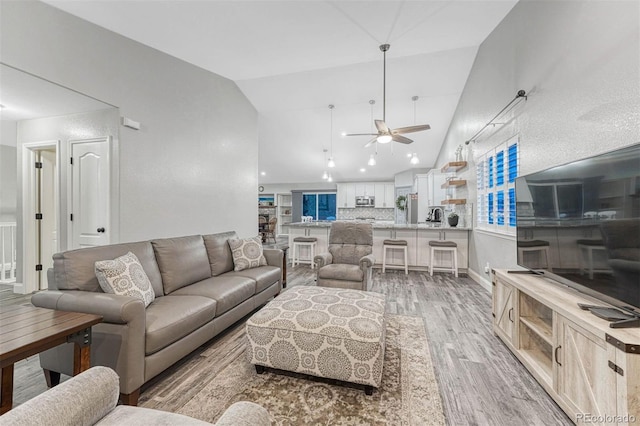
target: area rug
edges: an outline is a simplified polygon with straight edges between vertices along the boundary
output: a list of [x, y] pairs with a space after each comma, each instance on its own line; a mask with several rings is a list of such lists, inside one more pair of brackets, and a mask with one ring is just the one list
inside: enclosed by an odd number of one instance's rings
[[362, 386], [352, 385], [297, 374], [271, 371], [258, 376], [253, 366], [246, 361], [244, 354], [244, 324], [238, 326], [206, 347], [200, 349], [149, 383], [143, 390], [139, 406], [175, 412], [214, 423], [229, 405], [237, 401], [253, 401], [265, 407], [270, 412], [272, 424], [279, 425], [444, 425], [445, 419], [438, 387], [434, 373], [427, 339], [422, 319], [408, 316], [387, 315], [385, 362], [381, 387], [370, 396], [366, 395]]

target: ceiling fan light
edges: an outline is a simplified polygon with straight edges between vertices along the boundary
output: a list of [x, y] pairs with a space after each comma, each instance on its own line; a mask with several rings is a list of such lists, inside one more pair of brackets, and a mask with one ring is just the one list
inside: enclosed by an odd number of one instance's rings
[[411, 158], [410, 161], [411, 164], [416, 165], [414, 164], [419, 164], [420, 161], [417, 155], [417, 154], [414, 153]]
[[323, 173], [322, 178], [323, 180], [327, 180], [329, 177], [329, 176], [326, 170]]
[[328, 164], [326, 165], [330, 168], [334, 168], [336, 165], [333, 159], [333, 157], [329, 157]]
[[390, 135], [381, 135], [377, 137], [377, 142], [383, 144], [385, 144], [391, 142], [392, 138], [392, 136]]
[[376, 161], [374, 155], [372, 154], [371, 153], [370, 158], [368, 161], [368, 165], [370, 166], [374, 166], [376, 165]]

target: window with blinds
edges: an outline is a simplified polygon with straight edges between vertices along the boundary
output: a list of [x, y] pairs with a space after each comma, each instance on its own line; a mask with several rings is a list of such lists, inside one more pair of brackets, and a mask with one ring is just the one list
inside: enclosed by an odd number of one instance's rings
[[476, 161], [477, 169], [477, 228], [504, 233], [515, 234], [516, 218], [515, 180], [518, 175], [520, 163], [519, 159], [518, 138], [517, 136], [501, 144], [484, 154]]

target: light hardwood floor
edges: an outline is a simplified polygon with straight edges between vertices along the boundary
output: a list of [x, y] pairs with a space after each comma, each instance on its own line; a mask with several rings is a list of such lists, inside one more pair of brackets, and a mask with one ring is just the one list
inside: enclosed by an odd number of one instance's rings
[[[468, 277], [455, 278], [449, 274], [435, 274], [433, 278], [423, 272], [411, 272], [407, 276], [401, 271], [388, 271], [383, 275], [380, 270], [375, 270], [371, 290], [387, 295], [387, 308], [390, 313], [422, 317], [427, 331], [434, 366], [439, 385], [448, 425], [571, 425], [572, 423], [519, 362], [493, 334], [491, 324], [491, 294]], [[21, 402], [45, 390], [44, 379], [38, 367], [37, 357], [16, 364], [16, 402]], [[288, 269], [289, 287], [297, 285], [315, 285], [315, 274], [307, 264]]]

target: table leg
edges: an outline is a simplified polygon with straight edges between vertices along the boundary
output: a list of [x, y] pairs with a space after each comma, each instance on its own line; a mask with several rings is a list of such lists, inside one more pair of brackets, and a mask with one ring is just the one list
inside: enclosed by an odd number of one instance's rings
[[283, 277], [282, 284], [283, 288], [286, 288], [287, 282], [287, 248], [283, 249], [283, 264], [282, 269]]
[[75, 343], [74, 348], [74, 359], [73, 374], [74, 376], [90, 368], [90, 346], [84, 346], [82, 347]]
[[13, 395], [13, 387], [14, 365], [12, 364], [2, 368], [1, 375], [1, 393], [0, 397], [1, 401], [0, 410], [0, 415], [5, 413], [12, 409]]
[[91, 333], [91, 329], [90, 327], [67, 337], [67, 341], [74, 343], [73, 375], [76, 375], [90, 368], [90, 355]]

